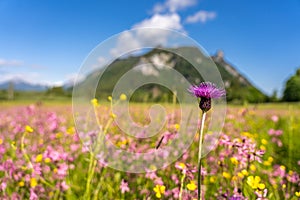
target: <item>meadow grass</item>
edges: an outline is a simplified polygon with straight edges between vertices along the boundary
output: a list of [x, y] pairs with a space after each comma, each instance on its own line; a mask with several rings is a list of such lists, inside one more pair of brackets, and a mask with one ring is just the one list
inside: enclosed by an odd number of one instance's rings
[[[20, 101], [0, 102], [0, 178], [1, 182], [0, 193], [0, 199], [166, 199], [192, 199], [197, 197], [197, 174], [195, 170], [197, 165], [197, 134], [195, 141], [179, 160], [165, 168], [152, 172], [140, 174], [132, 174], [115, 170], [108, 167], [102, 162], [98, 162], [79, 139], [74, 126], [71, 101], [61, 100], [57, 101], [45, 101], [37, 103], [30, 101]], [[298, 199], [300, 195], [299, 177], [300, 169], [300, 131], [300, 104], [274, 103], [268, 104], [228, 105], [226, 119], [222, 134], [216, 149], [208, 154], [203, 160], [203, 170], [202, 191], [205, 199]], [[113, 136], [112, 142], [117, 146], [123, 149], [130, 148], [139, 152], [139, 148], [149, 150], [155, 148], [160, 137], [147, 141], [136, 140], [125, 136], [112, 122], [107, 129], [107, 134]], [[147, 112], [152, 104], [133, 103], [130, 108], [134, 119], [147, 122]], [[99, 118], [101, 123], [105, 125], [112, 118], [109, 114], [110, 102], [99, 102]], [[164, 133], [176, 134], [177, 124], [169, 123]], [[162, 104], [170, 113], [174, 108], [173, 104]], [[167, 145], [169, 141], [164, 141], [161, 148]]]

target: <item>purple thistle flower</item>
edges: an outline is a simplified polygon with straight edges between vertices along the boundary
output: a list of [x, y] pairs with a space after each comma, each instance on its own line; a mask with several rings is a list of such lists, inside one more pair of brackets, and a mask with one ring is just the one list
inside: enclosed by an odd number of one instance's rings
[[224, 89], [220, 89], [216, 87], [216, 85], [210, 82], [203, 82], [198, 86], [190, 86], [192, 87], [188, 90], [196, 97], [201, 98], [219, 98], [225, 95], [226, 93]]
[[201, 98], [199, 105], [200, 109], [204, 112], [207, 112], [211, 107], [211, 99], [219, 98], [225, 95], [226, 93], [224, 89], [220, 89], [214, 84], [210, 82], [203, 82], [198, 85], [200, 86], [192, 86], [189, 88], [189, 92], [191, 92], [191, 94], [198, 98]]

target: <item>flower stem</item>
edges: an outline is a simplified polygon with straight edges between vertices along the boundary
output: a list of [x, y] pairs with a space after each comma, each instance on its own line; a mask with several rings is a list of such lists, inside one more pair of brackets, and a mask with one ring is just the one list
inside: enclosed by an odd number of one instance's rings
[[105, 169], [105, 168], [102, 167], [100, 173], [99, 172], [99, 177], [101, 177], [98, 183], [95, 191], [94, 194], [93, 200], [96, 200], [100, 198], [97, 196], [99, 196], [99, 192], [101, 188], [103, 181], [104, 176], [102, 176], [102, 174]]
[[202, 113], [200, 129], [199, 143], [198, 152], [198, 200], [202, 199], [201, 198], [201, 160], [202, 148], [203, 136], [204, 124], [206, 116], [206, 112], [203, 111]]
[[93, 172], [92, 173], [92, 168], [94, 164], [95, 160], [93, 152], [90, 152], [90, 156], [89, 163], [88, 173], [86, 185], [86, 189], [83, 197], [85, 198], [83, 199], [90, 199], [90, 186]]
[[[87, 176], [86, 189], [82, 199], [84, 199], [88, 200], [91, 199], [91, 187], [92, 181], [94, 177], [96, 168], [97, 166], [97, 162], [96, 155], [99, 153], [100, 149], [101, 146], [104, 145], [104, 138], [110, 126], [114, 120], [111, 116], [110, 120], [109, 118], [104, 128], [104, 131], [103, 129], [98, 118], [98, 114], [96, 109], [95, 108], [95, 113], [98, 126], [99, 124], [100, 131], [98, 134], [98, 138], [96, 142], [95, 148], [90, 150], [90, 155], [88, 172]], [[112, 107], [111, 110], [112, 112]]]
[[23, 155], [30, 167], [30, 170], [34, 170], [33, 166], [29, 157], [25, 149], [25, 145], [24, 142], [27, 132], [24, 132], [21, 138], [21, 151], [23, 154]]
[[184, 180], [186, 175], [184, 172], [181, 178], [180, 192], [179, 195], [179, 200], [182, 200], [182, 194], [183, 190]]

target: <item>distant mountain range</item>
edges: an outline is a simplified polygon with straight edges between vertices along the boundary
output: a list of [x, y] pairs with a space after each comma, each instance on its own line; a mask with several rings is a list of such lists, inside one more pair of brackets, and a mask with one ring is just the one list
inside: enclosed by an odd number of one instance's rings
[[[118, 80], [128, 71], [133, 68], [135, 68], [135, 75], [132, 81], [137, 77], [147, 80], [163, 72], [169, 68], [172, 68], [176, 70], [186, 78], [191, 83], [196, 84], [203, 81], [202, 77], [195, 69], [191, 63], [183, 58], [188, 58], [195, 65], [199, 64], [206, 73], [204, 74], [210, 74], [211, 66], [211, 59], [214, 61], [220, 73], [226, 88], [228, 101], [251, 102], [265, 102], [269, 97], [255, 87], [252, 83], [224, 58], [224, 53], [218, 50], [217, 54], [210, 57], [203, 55], [199, 49], [195, 47], [179, 47], [174, 49], [165, 50], [158, 48], [153, 49], [150, 51], [141, 55], [131, 56], [124, 58], [117, 59], [106, 68], [105, 74], [98, 83], [98, 87], [96, 91], [96, 95], [105, 98], [112, 93], [114, 87]], [[159, 101], [162, 100], [164, 101], [172, 98], [169, 90], [163, 87], [150, 85], [145, 85], [135, 92], [132, 98], [138, 101], [153, 100]], [[10, 84], [13, 83], [14, 90], [23, 91], [44, 91], [48, 89], [50, 85], [34, 84], [21, 80], [12, 80], [0, 83], [0, 89], [4, 90], [8, 89]], [[98, 80], [99, 76], [102, 72], [101, 70], [96, 70], [85, 78], [78, 84], [78, 88], [83, 88], [84, 92], [94, 92], [92, 84], [95, 80]], [[66, 82], [62, 87], [69, 91], [73, 88], [71, 82]]]
[[14, 79], [0, 83], [0, 90], [5, 90], [9, 88], [9, 87], [13, 87], [14, 90], [19, 91], [45, 91], [48, 87], [46, 85], [40, 84], [36, 84], [30, 83], [24, 80], [18, 79]]
[[[214, 61], [220, 73], [226, 88], [228, 101], [251, 102], [264, 102], [269, 98], [256, 87], [234, 67], [224, 59], [224, 55], [222, 51], [219, 51], [216, 55], [209, 57], [204, 56], [199, 49], [195, 47], [179, 47], [166, 50], [157, 48], [141, 55], [118, 59], [109, 65], [104, 72], [97, 70], [92, 73], [83, 81], [79, 84], [79, 88], [82, 87], [83, 92], [94, 92], [91, 83], [98, 79], [100, 74], [104, 73], [99, 81], [96, 93], [97, 96], [104, 97], [111, 94], [115, 85], [122, 76], [128, 71], [134, 68], [134, 74], [131, 81], [134, 83], [137, 77], [140, 79], [149, 80], [153, 77], [158, 76], [158, 73], [164, 73], [168, 76], [167, 69], [172, 68], [176, 70], [186, 78], [190, 83], [197, 84], [204, 80], [193, 65], [199, 65], [205, 74], [209, 76], [213, 76], [212, 65], [211, 59]], [[138, 90], [133, 94], [132, 99], [139, 101], [151, 100], [160, 101], [171, 100], [172, 92], [165, 88], [155, 85], [145, 85]], [[205, 77], [210, 80], [214, 80], [214, 77]], [[192, 64], [186, 60], [188, 57]]]
[[14, 87], [12, 88], [16, 91], [35, 91], [40, 92], [48, 90], [49, 88], [56, 87], [54, 86], [60, 87], [60, 86], [67, 90], [73, 87], [73, 80], [70, 80], [66, 81], [62, 84], [56, 85], [58, 84], [32, 83], [28, 81], [24, 80], [23, 80], [20, 78], [14, 78], [0, 83], [0, 90], [6, 90], [10, 87]]

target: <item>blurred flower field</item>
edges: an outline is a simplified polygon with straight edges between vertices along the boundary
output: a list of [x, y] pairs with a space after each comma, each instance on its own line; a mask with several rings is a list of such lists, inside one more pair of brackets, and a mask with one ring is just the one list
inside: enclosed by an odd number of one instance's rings
[[[107, 200], [124, 199], [181, 199], [190, 200], [197, 198], [197, 140], [198, 134], [195, 135], [195, 142], [178, 160], [167, 167], [153, 172], [138, 174], [132, 174], [115, 170], [106, 166], [105, 161], [98, 161], [81, 142], [74, 125], [71, 106], [67, 104], [59, 105], [36, 104], [26, 105], [5, 105], [0, 105], [1, 109], [0, 116], [0, 199], [103, 199]], [[202, 199], [228, 199], [232, 200], [245, 199], [300, 199], [300, 139], [300, 109], [299, 105], [273, 105], [229, 106], [224, 127], [216, 149], [202, 159]], [[99, 121], [107, 127], [107, 134], [110, 135], [115, 145], [123, 149], [138, 150], [140, 141], [123, 136], [113, 121], [116, 116], [110, 112], [109, 104], [105, 103], [98, 106]], [[170, 119], [164, 132], [170, 138], [175, 137], [180, 126]], [[146, 122], [148, 119], [141, 116], [141, 105], [137, 104], [131, 107], [133, 118], [142, 118]], [[158, 140], [145, 143], [142, 148], [155, 148]], [[161, 146], [167, 145], [168, 141], [163, 140]]]

